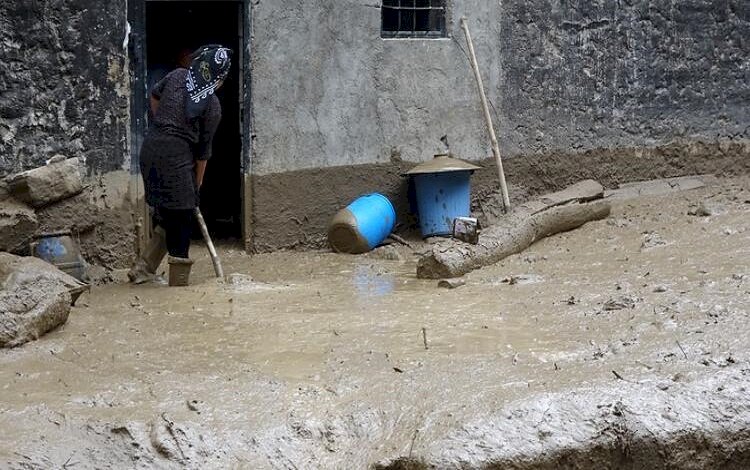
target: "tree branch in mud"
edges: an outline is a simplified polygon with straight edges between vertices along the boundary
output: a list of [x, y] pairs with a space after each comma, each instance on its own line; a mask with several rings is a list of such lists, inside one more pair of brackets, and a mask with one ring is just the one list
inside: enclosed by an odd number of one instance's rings
[[604, 190], [600, 184], [592, 180], [585, 180], [560, 191], [546, 195], [517, 207], [497, 224], [483, 231], [478, 244], [473, 245], [453, 240], [448, 240], [435, 245], [430, 252], [419, 260], [416, 273], [419, 278], [435, 279], [459, 277], [475, 269], [496, 263], [506, 257], [522, 251], [538, 240], [557, 233], [577, 228], [589, 221], [603, 219], [609, 215], [611, 207], [609, 200], [603, 199]]

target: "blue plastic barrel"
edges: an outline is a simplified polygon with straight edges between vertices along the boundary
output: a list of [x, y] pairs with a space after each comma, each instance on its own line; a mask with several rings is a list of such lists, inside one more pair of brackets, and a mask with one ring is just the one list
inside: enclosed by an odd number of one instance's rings
[[395, 227], [396, 215], [394, 208], [388, 198], [378, 193], [372, 193], [360, 197], [336, 214], [329, 227], [328, 236], [331, 247], [337, 252], [354, 253], [363, 253], [373, 249], [389, 236]]
[[420, 227], [423, 237], [446, 235], [451, 235], [454, 218], [470, 216], [470, 181], [471, 171], [450, 171], [452, 172], [418, 174], [414, 175]]

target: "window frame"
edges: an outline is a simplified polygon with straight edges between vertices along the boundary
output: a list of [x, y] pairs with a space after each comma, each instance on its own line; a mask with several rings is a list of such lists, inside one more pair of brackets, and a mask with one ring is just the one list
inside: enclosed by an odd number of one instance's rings
[[[381, 28], [380, 35], [381, 39], [444, 39], [449, 37], [448, 32], [449, 14], [449, 0], [426, 0], [429, 6], [416, 6], [416, 0], [381, 0]], [[443, 16], [438, 19], [438, 29], [417, 30], [417, 11], [434, 11]], [[385, 18], [387, 10], [394, 10], [398, 11], [398, 30], [388, 30], [384, 29], [386, 23]], [[412, 17], [412, 28], [408, 30], [406, 29], [401, 29], [402, 17], [402, 12], [410, 12]], [[428, 20], [429, 28], [434, 27], [429, 19], [428, 13]], [[411, 5], [403, 5], [406, 3], [411, 3]]]

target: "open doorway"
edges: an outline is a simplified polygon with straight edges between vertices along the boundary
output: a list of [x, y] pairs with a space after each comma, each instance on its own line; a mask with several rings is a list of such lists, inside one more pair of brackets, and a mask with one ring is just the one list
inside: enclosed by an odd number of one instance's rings
[[213, 141], [213, 156], [208, 163], [201, 192], [201, 211], [214, 238], [240, 238], [242, 233], [242, 158], [241, 113], [241, 54], [243, 33], [242, 2], [226, 0], [198, 1], [194, 0], [180, 1], [168, 0], [154, 1], [148, 0], [145, 9], [145, 28], [146, 84], [149, 88], [175, 67], [184, 65], [185, 56], [204, 44], [219, 44], [232, 48], [235, 52], [230, 73], [221, 89], [216, 92], [222, 107], [222, 119]]

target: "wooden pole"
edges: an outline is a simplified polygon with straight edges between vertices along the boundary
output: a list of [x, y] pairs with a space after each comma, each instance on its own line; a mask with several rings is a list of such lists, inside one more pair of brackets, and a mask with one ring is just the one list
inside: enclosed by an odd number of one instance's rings
[[478, 87], [485, 120], [487, 125], [491, 141], [492, 149], [496, 162], [502, 195], [503, 199], [504, 209], [506, 213], [510, 210], [510, 204], [501, 156], [488, 105], [479, 68], [477, 62], [474, 48], [466, 18], [462, 17], [460, 21], [461, 26], [465, 34], [469, 51], [469, 56]]
[[199, 208], [197, 206], [194, 211], [197, 221], [204, 239], [207, 245], [210, 256], [214, 267], [215, 273], [218, 278], [223, 279], [224, 275], [220, 260], [217, 253], [208, 231], [205, 221]]

